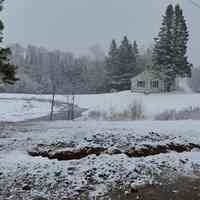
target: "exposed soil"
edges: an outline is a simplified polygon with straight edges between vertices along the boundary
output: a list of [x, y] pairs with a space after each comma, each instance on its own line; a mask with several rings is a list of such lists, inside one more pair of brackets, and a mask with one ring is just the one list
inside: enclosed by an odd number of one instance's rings
[[197, 148], [195, 149], [200, 149], [200, 145], [196, 144], [188, 143], [190, 144], [177, 144], [172, 143], [164, 145], [159, 145], [155, 147], [153, 147], [148, 145], [147, 144], [145, 148], [138, 149], [134, 148], [132, 148], [125, 152], [126, 155], [130, 157], [144, 157], [161, 154], [162, 153], [167, 153], [171, 151], [177, 152], [178, 153], [187, 152], [192, 151], [190, 150]]
[[126, 194], [124, 192], [120, 191], [113, 192], [110, 196], [111, 200], [162, 200], [199, 200], [200, 198], [200, 178], [182, 177], [181, 177], [177, 179], [172, 183], [166, 183], [162, 185], [152, 186], [148, 186], [134, 193]]
[[133, 148], [126, 150], [128, 151], [123, 152], [117, 149], [107, 149], [100, 147], [86, 147], [79, 149], [71, 149], [73, 150], [61, 149], [56, 151], [52, 150], [47, 147], [43, 146], [38, 146], [34, 148], [28, 152], [31, 156], [35, 157], [39, 156], [46, 157], [50, 159], [65, 160], [75, 160], [83, 158], [94, 154], [98, 156], [102, 154], [107, 154], [111, 155], [118, 154], [125, 154], [129, 157], [144, 157], [156, 155], [163, 153], [167, 153], [171, 151], [177, 152], [180, 153], [185, 152], [189, 152], [194, 149], [200, 149], [200, 145], [191, 143], [187, 144], [181, 144], [169, 143], [171, 144], [159, 145], [155, 147], [147, 145], [143, 148]]
[[62, 160], [78, 160], [80, 159], [88, 156], [94, 154], [98, 156], [103, 152], [106, 150], [103, 148], [92, 148], [84, 147], [86, 148], [76, 150], [74, 151], [62, 150], [54, 152], [48, 151], [31, 151], [27, 152], [30, 153], [28, 154], [34, 157], [40, 156], [49, 158], [50, 159], [56, 159], [61, 161]]

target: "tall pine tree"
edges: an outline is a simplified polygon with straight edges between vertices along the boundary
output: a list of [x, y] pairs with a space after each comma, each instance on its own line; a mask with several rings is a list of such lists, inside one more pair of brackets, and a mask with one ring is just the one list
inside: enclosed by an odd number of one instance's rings
[[115, 40], [112, 40], [110, 47], [110, 48], [107, 59], [107, 76], [108, 78], [107, 83], [108, 81], [107, 86], [109, 91], [113, 89], [118, 89], [119, 81], [120, 77], [119, 76], [119, 50], [117, 44]]
[[108, 81], [107, 79], [108, 85], [108, 90], [109, 90], [113, 89], [118, 91], [125, 90], [130, 90], [131, 86], [131, 78], [137, 74], [139, 70], [138, 71], [137, 64], [137, 58], [139, 55], [138, 47], [136, 41], [132, 45], [129, 41], [127, 37], [125, 36], [122, 41], [119, 47], [118, 46], [115, 40], [112, 40], [109, 51], [107, 61], [107, 73]]
[[[15, 76], [16, 67], [14, 65], [10, 64], [10, 59], [11, 52], [9, 48], [0, 47], [0, 78], [1, 82], [9, 84], [13, 84], [18, 80]], [[3, 39], [3, 34], [4, 26], [2, 21], [0, 19], [0, 43], [2, 43]], [[3, 4], [4, 0], [0, 0], [0, 10], [1, 12], [3, 8]]]
[[136, 60], [136, 56], [134, 51], [133, 46], [129, 41], [127, 37], [125, 36], [121, 43], [120, 47], [119, 48], [119, 62], [120, 66], [119, 70], [120, 80], [119, 85], [120, 85], [119, 89], [122, 90], [130, 90], [131, 86], [131, 79], [136, 73], [137, 67]]
[[139, 55], [139, 51], [137, 41], [134, 41], [133, 46], [133, 52], [137, 58]]
[[171, 87], [176, 76], [176, 74], [174, 70], [174, 46], [173, 42], [174, 34], [174, 10], [172, 5], [170, 4], [167, 8], [165, 15], [163, 19], [162, 25], [159, 33], [158, 38], [155, 39], [155, 45], [153, 53], [153, 62], [154, 64], [152, 68], [157, 73], [165, 80], [166, 84], [166, 90], [170, 92]]
[[175, 8], [175, 14], [174, 33], [174, 56], [175, 70], [177, 75], [183, 77], [190, 77], [191, 75], [191, 69], [192, 65], [188, 62], [187, 53], [187, 45], [189, 38], [189, 33], [187, 29], [187, 25], [185, 19], [183, 15], [183, 12], [179, 5], [176, 5]]
[[152, 68], [155, 72], [165, 80], [166, 84], [166, 91], [170, 91], [174, 82], [174, 81], [177, 76], [182, 77], [191, 77], [191, 69], [192, 65], [188, 62], [187, 53], [187, 44], [189, 36], [185, 19], [183, 15], [183, 12], [179, 5], [175, 5], [175, 11], [171, 3], [167, 8], [158, 37], [155, 40], [155, 45], [153, 53], [153, 62], [154, 64]]

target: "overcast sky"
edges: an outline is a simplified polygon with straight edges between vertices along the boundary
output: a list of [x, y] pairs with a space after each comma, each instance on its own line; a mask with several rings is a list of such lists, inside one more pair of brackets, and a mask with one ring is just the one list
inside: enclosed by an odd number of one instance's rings
[[31, 44], [41, 46], [52, 49], [58, 49], [70, 51], [77, 53], [81, 53], [86, 52], [88, 48], [96, 44], [100, 44], [106, 51], [108, 49], [111, 39], [114, 38], [120, 41], [124, 35], [128, 35], [130, 40], [137, 40], [140, 46], [143, 45], [147, 47], [153, 43], [153, 39], [158, 33], [161, 22], [161, 17], [168, 3], [179, 3], [184, 10], [185, 16], [187, 20], [190, 34], [189, 56], [193, 63], [200, 65], [200, 44], [199, 40], [200, 36], [200, 25], [199, 21], [200, 17], [200, 9], [197, 8], [190, 4], [188, 0], [6, 0], [4, 10], [1, 16], [2, 16], [6, 27], [5, 30], [5, 43], [8, 44], [17, 42], [23, 45]]

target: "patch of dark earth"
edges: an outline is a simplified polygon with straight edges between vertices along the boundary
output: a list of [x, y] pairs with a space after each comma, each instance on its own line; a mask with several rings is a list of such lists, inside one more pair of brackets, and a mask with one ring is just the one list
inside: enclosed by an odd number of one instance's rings
[[[167, 153], [170, 151], [182, 152], [191, 150], [194, 148], [200, 148], [200, 146], [190, 143], [183, 138], [166, 135], [161, 135], [157, 133], [151, 132], [146, 135], [138, 135], [131, 131], [123, 135], [123, 139], [121, 136], [121, 130], [113, 130], [103, 130], [104, 133], [98, 132], [91, 136], [82, 138], [79, 142], [84, 144], [83, 148], [78, 147], [77, 141], [71, 140], [66, 140], [58, 141], [54, 143], [46, 144], [40, 143], [35, 145], [31, 145], [31, 147], [28, 151], [30, 155], [34, 156], [38, 156], [47, 157], [51, 159], [55, 159], [64, 160], [76, 159], [80, 159], [88, 156], [92, 154], [99, 155], [103, 153], [110, 154], [110, 155], [117, 154], [125, 154], [131, 157], [144, 157], [152, 155], [156, 155], [162, 153]], [[154, 147], [147, 144], [157, 143], [159, 144], [160, 142], [166, 145], [158, 145]], [[183, 141], [183, 145], [179, 144], [175, 144], [174, 140]], [[113, 134], [114, 131], [117, 134]], [[71, 149], [68, 151], [65, 149]]]
[[44, 145], [38, 145], [32, 149], [28, 151], [28, 154], [34, 157], [46, 157], [50, 159], [56, 159], [61, 161], [66, 160], [64, 161], [71, 160], [77, 160], [81, 159], [90, 155], [94, 155], [98, 156], [102, 154], [114, 155], [119, 154], [124, 154], [131, 158], [134, 157], [143, 157], [152, 156], [160, 154], [168, 153], [172, 151], [179, 153], [188, 152], [193, 151], [191, 150], [196, 149], [200, 150], [200, 145], [191, 143], [187, 144], [182, 144], [170, 143], [168, 144], [161, 145], [155, 146], [145, 145], [141, 148], [137, 148], [133, 147], [129, 149], [126, 151], [121, 151], [120, 149], [108, 148], [108, 149], [101, 147], [84, 147], [84, 148], [68, 150], [69, 149], [52, 150], [46, 146]]
[[118, 189], [113, 190], [109, 196], [110, 197], [98, 198], [97, 199], [114, 200], [199, 200], [200, 198], [200, 178], [184, 177], [180, 177], [178, 178], [172, 182], [167, 183], [167, 181], [162, 184], [156, 185], [149, 185], [139, 188], [140, 189], [126, 190], [126, 191]]

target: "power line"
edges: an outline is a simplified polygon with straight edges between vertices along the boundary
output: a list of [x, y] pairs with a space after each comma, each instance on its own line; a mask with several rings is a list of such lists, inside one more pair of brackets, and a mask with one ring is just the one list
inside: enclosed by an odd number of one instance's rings
[[192, 0], [188, 0], [188, 2], [192, 4], [194, 6], [200, 9], [200, 4]]

